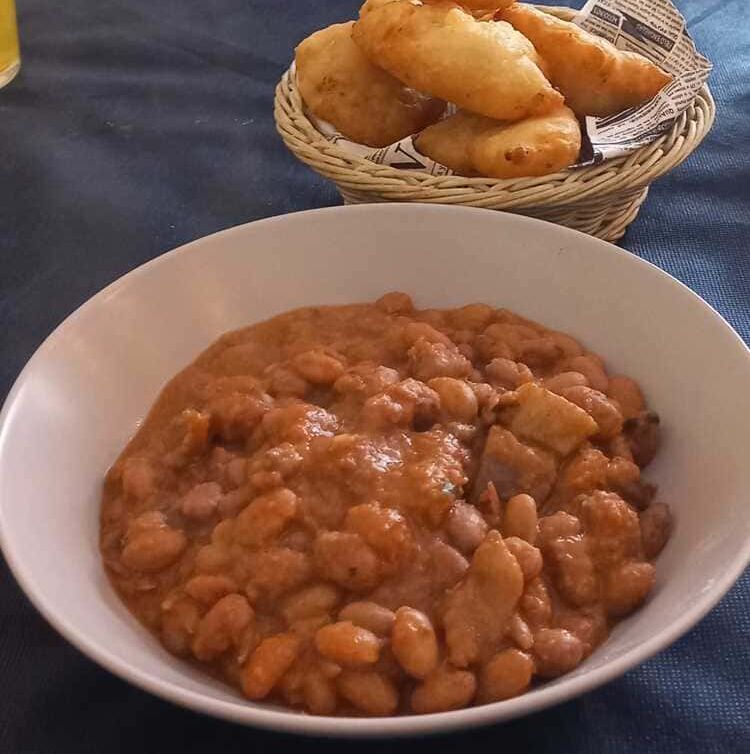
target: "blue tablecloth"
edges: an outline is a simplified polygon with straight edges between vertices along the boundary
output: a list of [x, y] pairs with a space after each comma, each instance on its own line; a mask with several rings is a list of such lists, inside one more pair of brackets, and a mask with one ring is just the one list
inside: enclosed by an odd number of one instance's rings
[[[257, 218], [340, 202], [333, 188], [291, 157], [275, 133], [272, 115], [273, 90], [299, 39], [318, 28], [354, 15], [357, 0], [283, 3], [278, 0], [66, 0], [60, 3], [18, 0], [24, 63], [19, 79], [0, 93], [0, 398], [39, 343], [64, 317], [103, 286], [142, 262], [196, 237]], [[728, 753], [750, 752], [750, 579], [747, 575], [697, 628], [664, 653], [606, 687], [557, 708], [521, 720], [467, 734], [408, 743], [357, 743], [362, 753], [395, 749], [547, 752]], [[661, 266], [701, 294], [731, 322], [746, 340], [750, 340], [749, 199], [750, 195], [750, 12], [744, 0], [677, 0], [700, 47], [716, 64], [711, 84], [718, 108], [717, 124], [699, 151], [684, 165], [657, 183], [622, 244]], [[3, 565], [0, 571], [0, 752], [35, 752], [254, 752], [293, 746], [301, 752], [348, 750], [350, 743], [290, 739], [219, 722], [170, 706], [112, 677], [70, 647], [36, 614]]]

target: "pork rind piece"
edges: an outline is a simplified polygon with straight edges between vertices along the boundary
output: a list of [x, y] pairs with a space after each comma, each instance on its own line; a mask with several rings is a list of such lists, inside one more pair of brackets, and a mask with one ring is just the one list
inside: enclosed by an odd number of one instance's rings
[[495, 651], [505, 632], [523, 591], [523, 575], [517, 560], [509, 551], [500, 533], [493, 529], [486, 536], [481, 545], [477, 548], [465, 577], [446, 597], [443, 612], [443, 622], [449, 662], [458, 667], [465, 667], [487, 656]]
[[526, 383], [517, 389], [518, 406], [513, 414], [508, 427], [513, 434], [544, 446], [563, 456], [567, 456], [589, 437], [595, 435], [599, 430], [595, 421], [582, 409], [568, 400], [533, 383]]
[[539, 503], [543, 502], [549, 494], [555, 479], [557, 468], [555, 460], [552, 454], [542, 449], [530, 447], [519, 441], [513, 433], [496, 425], [490, 428], [480, 462], [474, 488], [474, 496], [478, 497], [486, 490], [489, 483], [493, 484], [499, 496], [504, 499], [523, 493], [529, 494]]

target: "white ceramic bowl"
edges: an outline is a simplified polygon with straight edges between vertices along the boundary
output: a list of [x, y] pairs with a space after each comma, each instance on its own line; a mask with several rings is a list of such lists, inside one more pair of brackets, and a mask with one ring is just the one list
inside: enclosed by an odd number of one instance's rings
[[[192, 709], [247, 724], [302, 733], [337, 735], [424, 734], [509, 719], [568, 699], [612, 679], [667, 646], [697, 622], [735, 582], [750, 558], [750, 471], [746, 432], [750, 421], [750, 353], [730, 327], [702, 300], [662, 271], [609, 244], [568, 229], [514, 215], [445, 206], [393, 204], [326, 209], [273, 218], [224, 231], [160, 257], [118, 280], [70, 316], [36, 352], [12, 389], [0, 418], [0, 528], [4, 553], [20, 584], [43, 615], [73, 644], [109, 670], [151, 692]], [[605, 357], [609, 366], [638, 378], [663, 421], [665, 443], [650, 473], [676, 511], [676, 532], [659, 560], [654, 594], [643, 608], [616, 628], [609, 640], [573, 672], [513, 700], [454, 712], [388, 719], [322, 718], [246, 702], [230, 689], [171, 656], [126, 612], [105, 578], [96, 549], [101, 478], [155, 398], [161, 385], [223, 332], [299, 305], [370, 300], [393, 288], [411, 292], [419, 305], [452, 306], [474, 301], [498, 304], [577, 336]]]

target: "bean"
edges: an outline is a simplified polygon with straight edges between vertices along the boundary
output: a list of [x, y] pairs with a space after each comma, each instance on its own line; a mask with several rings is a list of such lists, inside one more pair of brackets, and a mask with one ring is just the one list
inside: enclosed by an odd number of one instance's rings
[[297, 497], [292, 491], [285, 488], [281, 488], [255, 498], [237, 517], [235, 523], [235, 538], [238, 543], [245, 546], [256, 547], [269, 543], [277, 538], [296, 514], [298, 505]]
[[143, 531], [128, 541], [123, 549], [121, 558], [124, 565], [134, 570], [149, 573], [159, 571], [173, 564], [180, 556], [187, 546], [187, 538], [182, 531], [165, 526]]
[[431, 342], [423, 338], [416, 341], [408, 352], [409, 361], [412, 375], [418, 380], [426, 382], [436, 377], [448, 377], [457, 378], [466, 377], [471, 374], [472, 366], [466, 357], [461, 354], [453, 343]]
[[405, 407], [410, 422], [428, 427], [438, 418], [440, 405], [439, 395], [423, 382], [412, 378], [408, 378], [387, 389], [387, 396], [397, 403]]
[[579, 519], [572, 515], [563, 511], [559, 511], [551, 515], [542, 517], [539, 521], [539, 531], [542, 542], [549, 541], [556, 538], [574, 536], [580, 533], [581, 527]]
[[234, 537], [234, 533], [235, 521], [231, 520], [223, 520], [216, 524], [211, 533], [211, 543], [218, 544], [229, 546], [232, 544]]
[[363, 592], [369, 591], [377, 585], [381, 576], [379, 560], [372, 548], [358, 534], [346, 532], [330, 532], [319, 534], [314, 544], [313, 555], [315, 566], [320, 576], [352, 591]]
[[627, 438], [623, 434], [619, 434], [611, 439], [608, 444], [607, 451], [610, 456], [614, 458], [622, 458], [633, 462], [633, 455]]
[[488, 362], [496, 358], [500, 358], [512, 360], [515, 354], [513, 348], [508, 344], [503, 341], [486, 334], [482, 333], [475, 338], [475, 349], [478, 356], [483, 361]]
[[527, 623], [533, 628], [539, 628], [548, 625], [552, 616], [552, 607], [550, 597], [545, 583], [542, 577], [538, 577], [526, 584], [521, 598], [519, 602], [520, 613]]
[[448, 422], [444, 425], [447, 432], [466, 445], [470, 445], [478, 436], [481, 430], [476, 424], [466, 424], [454, 422]]
[[533, 635], [529, 626], [517, 612], [512, 617], [509, 624], [509, 636], [518, 647], [523, 650], [529, 650], [533, 645]]
[[581, 518], [586, 534], [587, 548], [597, 566], [601, 568], [608, 568], [621, 562], [638, 556], [641, 551], [641, 535], [638, 516], [631, 506], [616, 494], [600, 491], [596, 491], [583, 500], [581, 506]]
[[326, 677], [322, 672], [311, 671], [306, 674], [302, 682], [303, 697], [305, 706], [311, 713], [319, 715], [330, 715], [336, 710], [337, 702], [337, 697], [335, 685], [330, 678]]
[[390, 386], [397, 383], [400, 379], [399, 373], [391, 368], [369, 362], [362, 362], [349, 368], [334, 384], [334, 391], [343, 394], [353, 393], [368, 397], [383, 392]]
[[644, 398], [640, 388], [636, 382], [628, 377], [620, 375], [614, 375], [609, 378], [607, 392], [608, 396], [618, 402], [623, 417], [627, 420], [634, 417], [644, 411], [646, 407]]
[[487, 703], [499, 701], [517, 696], [525, 691], [529, 686], [534, 669], [534, 663], [529, 655], [514, 648], [510, 648], [500, 652], [493, 657], [482, 667], [479, 678], [478, 703]]
[[218, 503], [217, 509], [219, 514], [222, 519], [234, 519], [240, 511], [246, 507], [254, 495], [255, 491], [248, 483], [241, 487], [229, 491], [222, 496]]
[[362, 408], [361, 415], [362, 422], [365, 427], [372, 430], [388, 430], [394, 426], [405, 426], [412, 422], [414, 415], [414, 408], [412, 404], [400, 402], [386, 392], [371, 396], [366, 400]]
[[292, 590], [299, 588], [311, 579], [313, 570], [310, 558], [306, 553], [283, 547], [270, 547], [250, 556], [251, 575], [248, 593], [262, 592], [272, 598], [276, 598]]
[[249, 474], [247, 481], [256, 494], [261, 494], [282, 486], [283, 484], [283, 476], [277, 471], [260, 471]]
[[581, 661], [583, 657], [583, 646], [581, 641], [567, 630], [558, 628], [542, 628], [535, 633], [533, 652], [537, 673], [543, 677], [552, 678], [563, 674], [575, 668]]
[[163, 607], [163, 613], [161, 619], [161, 639], [165, 647], [171, 652], [178, 655], [187, 655], [190, 649], [190, 644], [201, 618], [198, 606], [193, 600], [183, 598]]
[[342, 668], [338, 664], [322, 659], [316, 664], [320, 672], [323, 676], [329, 679], [334, 679], [342, 672]]
[[444, 421], [471, 422], [476, 418], [478, 411], [478, 402], [473, 390], [466, 381], [449, 377], [436, 377], [428, 381], [428, 386], [437, 392], [440, 398], [441, 413]]
[[603, 598], [607, 611], [611, 615], [619, 617], [629, 614], [644, 601], [653, 586], [655, 577], [655, 570], [653, 564], [646, 562], [630, 562], [622, 564], [607, 572], [604, 580], [603, 591]]
[[304, 461], [303, 457], [297, 448], [292, 444], [288, 442], [284, 442], [267, 450], [263, 455], [263, 463], [280, 474], [284, 477], [290, 476], [297, 472], [302, 465]]
[[167, 527], [165, 514], [158, 510], [147, 510], [128, 522], [126, 533], [126, 539], [130, 540], [142, 533]]
[[478, 303], [476, 304], [469, 304], [457, 309], [452, 312], [452, 322], [457, 329], [475, 332], [482, 330], [489, 324], [495, 311], [488, 305]]
[[122, 486], [125, 494], [138, 500], [145, 500], [157, 491], [158, 474], [150, 459], [134, 456], [125, 460], [122, 469]]
[[539, 330], [532, 327], [528, 324], [522, 324], [518, 320], [510, 323], [504, 322], [500, 322], [489, 325], [485, 330], [483, 334], [490, 337], [508, 344], [514, 349], [518, 348], [525, 341], [538, 338], [540, 334]]
[[519, 361], [531, 367], [547, 367], [557, 360], [561, 356], [561, 351], [552, 339], [545, 337], [536, 337], [521, 342], [516, 349], [516, 354]]
[[548, 504], [553, 508], [562, 508], [571, 513], [578, 515], [578, 497], [606, 487], [606, 477], [608, 466], [608, 459], [600, 450], [584, 445], [562, 465], [557, 478], [551, 499]]
[[511, 537], [505, 537], [505, 543], [508, 549], [518, 562], [524, 577], [524, 581], [530, 581], [535, 578], [541, 573], [543, 565], [542, 555], [539, 549], [535, 547], [525, 540], [513, 536]]
[[276, 444], [292, 443], [297, 444], [307, 444], [315, 437], [332, 437], [339, 428], [339, 421], [337, 417], [323, 408], [309, 403], [293, 401], [289, 401], [268, 411], [262, 419], [262, 431], [267, 441]]
[[206, 482], [195, 486], [188, 492], [182, 500], [180, 507], [181, 512], [188, 518], [198, 521], [204, 521], [210, 518], [216, 510], [222, 494], [221, 486], [215, 482]]
[[329, 385], [335, 382], [344, 372], [344, 366], [340, 360], [321, 349], [313, 349], [296, 355], [292, 361], [295, 368], [308, 382], [318, 385]]
[[606, 637], [608, 631], [606, 614], [601, 604], [597, 603], [584, 611], [576, 610], [557, 610], [555, 617], [556, 627], [564, 629], [570, 632], [582, 642], [584, 653], [584, 657], [589, 655]]
[[561, 365], [561, 371], [577, 371], [585, 376], [590, 387], [603, 393], [607, 392], [609, 380], [601, 364], [601, 360], [596, 357], [592, 354], [586, 354], [565, 359]]
[[342, 621], [321, 627], [315, 635], [315, 645], [318, 652], [325, 658], [345, 667], [359, 667], [374, 664], [379, 658], [381, 644], [377, 636], [369, 630], [355, 625], [349, 621]]
[[569, 371], [559, 373], [543, 380], [543, 386], [548, 390], [557, 394], [562, 394], [564, 390], [573, 387], [584, 386], [588, 386], [588, 382], [585, 376], [578, 372]]
[[229, 567], [231, 556], [228, 547], [222, 544], [209, 544], [200, 548], [196, 554], [195, 564], [195, 568], [198, 573], [205, 574], [215, 574], [220, 572]]
[[512, 497], [507, 501], [502, 525], [504, 537], [518, 537], [532, 544], [536, 541], [538, 526], [538, 517], [536, 503], [532, 497], [526, 494], [519, 494]]
[[[472, 363], [476, 356], [473, 346], [468, 342], [458, 342], [459, 337], [469, 338], [474, 336], [465, 332], [460, 333], [456, 333], [455, 336], [457, 344], [457, 349], [465, 358]], [[482, 373], [474, 367], [468, 376], [468, 379], [473, 380], [481, 379]]]
[[555, 343], [565, 356], [569, 358], [579, 356], [583, 354], [583, 349], [579, 342], [567, 334], [555, 331], [549, 331], [547, 334], [550, 339]]
[[623, 417], [617, 405], [604, 394], [592, 388], [581, 386], [573, 386], [561, 392], [562, 396], [585, 410], [594, 420], [597, 424], [599, 429], [598, 436], [604, 439], [609, 439], [619, 434], [623, 426]]
[[452, 342], [446, 335], [425, 322], [410, 322], [406, 324], [403, 333], [404, 339], [409, 346], [411, 346], [421, 339], [425, 340], [429, 343], [440, 343], [447, 346], [451, 346]]
[[587, 547], [587, 543], [581, 535], [559, 538], [546, 542], [544, 548], [544, 558], [558, 591], [565, 600], [576, 606], [591, 604], [597, 600], [599, 595], [599, 582], [594, 563]]
[[408, 294], [401, 292], [388, 292], [379, 298], [375, 303], [377, 307], [388, 314], [407, 314], [413, 311], [413, 303], [411, 298]]
[[621, 457], [615, 457], [609, 461], [606, 473], [607, 483], [616, 490], [625, 488], [640, 481], [641, 474], [640, 469], [634, 462]]
[[281, 608], [281, 612], [288, 623], [305, 618], [328, 614], [336, 605], [339, 600], [339, 591], [328, 584], [316, 584], [286, 598]]
[[471, 388], [477, 400], [479, 411], [485, 411], [494, 409], [498, 399], [498, 393], [495, 388], [486, 382], [478, 381], [473, 381], [465, 383]]
[[288, 705], [297, 707], [304, 704], [304, 692], [303, 687], [309, 668], [307, 663], [303, 660], [296, 660], [284, 674], [276, 685], [275, 689]]
[[452, 542], [462, 553], [471, 553], [479, 546], [488, 530], [488, 526], [478, 509], [473, 505], [459, 501], [450, 509], [446, 523], [446, 531]]
[[641, 539], [645, 558], [651, 560], [658, 556], [668, 541], [672, 527], [672, 515], [669, 507], [664, 503], [655, 503], [640, 514]]
[[327, 614], [321, 614], [316, 616], [312, 616], [293, 621], [289, 625], [289, 630], [301, 638], [306, 641], [312, 642], [317, 631], [321, 628], [331, 623], [331, 617]]
[[230, 486], [237, 488], [241, 486], [246, 481], [247, 473], [247, 459], [241, 457], [237, 457], [230, 460], [226, 467], [226, 478]]
[[227, 650], [233, 645], [237, 646], [243, 633], [254, 618], [254, 613], [245, 597], [238, 594], [229, 594], [216, 602], [199, 623], [192, 645], [192, 651], [196, 658], [202, 661], [208, 661], [214, 659]]
[[281, 398], [290, 397], [303, 397], [306, 393], [309, 387], [308, 382], [295, 370], [289, 366], [282, 364], [271, 364], [263, 374], [268, 383], [268, 390], [271, 395]]
[[534, 377], [530, 369], [524, 364], [516, 362], [506, 358], [494, 358], [485, 369], [485, 373], [490, 382], [494, 385], [510, 390], [514, 390], [522, 384], [533, 381]]
[[282, 678], [297, 658], [300, 648], [300, 639], [292, 633], [273, 635], [263, 640], [252, 653], [241, 671], [241, 683], [244, 694], [251, 700], [258, 700], [267, 696]]
[[282, 545], [290, 549], [307, 553], [311, 548], [313, 539], [310, 532], [302, 528], [292, 528], [286, 531], [280, 541]]
[[660, 421], [658, 415], [652, 412], [643, 412], [636, 416], [628, 419], [623, 426], [623, 433], [627, 439], [634, 461], [642, 468], [648, 465], [656, 455], [660, 442]]
[[397, 710], [399, 698], [397, 689], [391, 681], [381, 674], [374, 671], [350, 670], [345, 670], [336, 678], [336, 686], [340, 695], [360, 711], [373, 716], [385, 716], [393, 714]]
[[199, 602], [205, 605], [212, 605], [217, 602], [220, 598], [237, 591], [237, 585], [232, 579], [225, 575], [203, 574], [192, 577], [185, 585], [185, 592]]
[[235, 442], [245, 440], [255, 429], [269, 409], [271, 404], [271, 397], [265, 394], [247, 394], [235, 392], [230, 394], [220, 395], [210, 401], [207, 407], [211, 417], [211, 425], [214, 432], [223, 440], [227, 442]]
[[442, 665], [425, 678], [414, 690], [411, 696], [410, 703], [412, 711], [418, 714], [427, 714], [459, 709], [467, 706], [474, 696], [476, 689], [476, 678], [472, 672], [465, 670], [459, 670], [447, 665]]
[[430, 561], [436, 584], [439, 588], [446, 589], [455, 585], [465, 573], [469, 566], [467, 559], [453, 547], [440, 540], [435, 540], [429, 549]]
[[259, 635], [265, 638], [274, 635], [284, 633], [290, 633], [285, 631], [284, 621], [281, 616], [272, 613], [257, 611], [255, 624]]
[[355, 533], [390, 565], [396, 565], [405, 559], [411, 551], [413, 542], [410, 529], [405, 519], [398, 510], [382, 506], [376, 503], [365, 503], [350, 508], [347, 512], [344, 523], [344, 529]]
[[656, 486], [642, 480], [640, 468], [632, 461], [619, 457], [615, 457], [609, 461], [606, 474], [608, 486], [623, 497], [629, 503], [639, 511], [648, 508], [657, 490]]
[[391, 638], [391, 649], [398, 662], [408, 674], [416, 678], [424, 678], [436, 668], [438, 661], [438, 645], [435, 631], [429, 619], [424, 613], [409, 607], [404, 606], [397, 610]]
[[361, 601], [348, 603], [338, 614], [339, 620], [349, 621], [370, 631], [379, 636], [386, 636], [390, 635], [395, 619], [395, 614], [389, 609], [374, 602]]

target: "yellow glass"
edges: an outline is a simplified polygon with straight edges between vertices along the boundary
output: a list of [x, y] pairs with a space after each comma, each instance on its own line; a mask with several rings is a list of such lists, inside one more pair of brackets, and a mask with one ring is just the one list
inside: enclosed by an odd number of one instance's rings
[[20, 55], [15, 6], [15, 0], [0, 0], [0, 88], [11, 81], [17, 73], [20, 67]]

